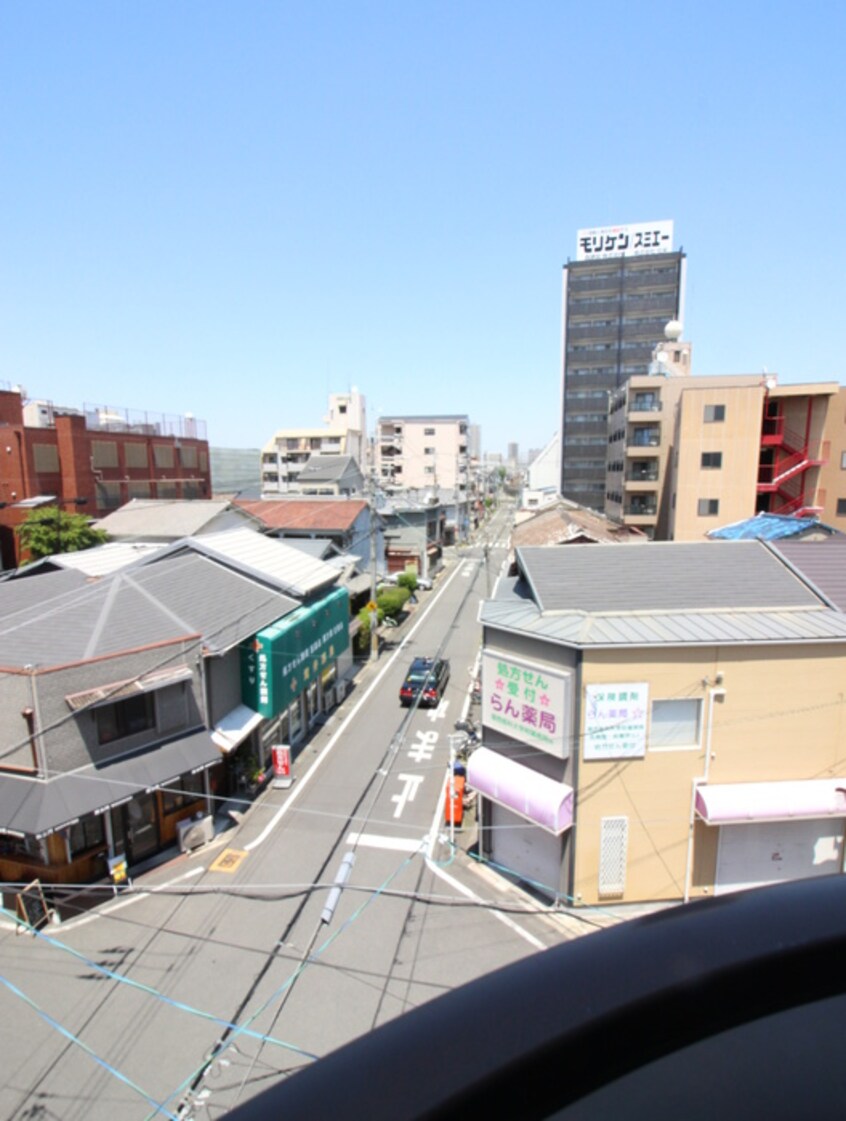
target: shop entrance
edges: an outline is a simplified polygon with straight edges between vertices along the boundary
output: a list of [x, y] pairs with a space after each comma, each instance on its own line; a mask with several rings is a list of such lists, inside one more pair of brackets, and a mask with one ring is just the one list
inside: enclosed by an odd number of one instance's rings
[[130, 864], [139, 863], [157, 851], [159, 847], [159, 839], [156, 812], [155, 794], [151, 793], [137, 794], [129, 803], [121, 807], [122, 822], [126, 853]]

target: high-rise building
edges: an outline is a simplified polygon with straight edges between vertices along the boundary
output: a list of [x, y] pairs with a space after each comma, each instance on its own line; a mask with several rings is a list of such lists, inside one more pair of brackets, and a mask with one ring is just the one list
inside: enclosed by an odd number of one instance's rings
[[656, 222], [582, 230], [578, 232], [576, 261], [568, 261], [563, 270], [562, 355], [561, 494], [568, 499], [597, 510], [604, 511], [609, 395], [631, 377], [648, 373], [654, 347], [663, 338], [664, 327], [670, 319], [683, 320], [685, 253], [673, 248], [673, 221]]

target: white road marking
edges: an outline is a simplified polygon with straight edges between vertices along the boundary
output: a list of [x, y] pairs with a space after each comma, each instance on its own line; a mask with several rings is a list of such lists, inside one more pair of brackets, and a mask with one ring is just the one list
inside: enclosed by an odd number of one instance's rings
[[452, 886], [455, 890], [488, 908], [488, 913], [500, 921], [535, 948], [541, 950], [546, 948], [542, 942], [506, 915], [486, 904], [485, 900], [444, 871], [433, 858], [434, 847], [438, 839], [442, 807], [447, 795], [449, 780], [448, 770], [444, 780], [442, 794], [438, 801], [429, 838], [429, 844], [425, 856], [427, 867], [436, 875]]
[[271, 833], [278, 823], [291, 808], [340, 740], [355, 717], [399, 657], [404, 654], [404, 649], [427, 618], [430, 609], [444, 593], [460, 570], [456, 567], [437, 592], [434, 592], [431, 600], [410, 632], [402, 641], [395, 652], [376, 676], [359, 701], [345, 718], [305, 775], [299, 778], [284, 802], [258, 837], [243, 847], [249, 851], [259, 846]]
[[206, 870], [204, 866], [198, 866], [189, 870], [185, 873], [161, 885], [154, 886], [142, 892], [128, 896], [113, 904], [103, 906], [82, 918], [62, 922], [60, 927], [64, 930], [75, 929], [102, 917], [111, 914], [173, 886], [184, 880], [189, 879], [201, 874]]
[[444, 720], [450, 701], [444, 697], [441, 701], [437, 708], [429, 710], [428, 715], [428, 719], [432, 722], [439, 720]]
[[400, 794], [391, 796], [391, 801], [396, 802], [396, 808], [394, 812], [394, 818], [399, 818], [404, 810], [407, 804], [414, 801], [416, 796], [417, 791], [424, 778], [422, 774], [401, 774], [396, 777], [404, 784], [404, 788]]
[[419, 742], [412, 745], [407, 752], [408, 757], [417, 763], [422, 763], [431, 761], [439, 736], [438, 731], [427, 731], [417, 730], [416, 735]]
[[424, 837], [418, 840], [408, 839], [383, 835], [356, 833], [349, 833], [345, 842], [352, 847], [366, 847], [405, 852], [423, 852], [428, 838]]

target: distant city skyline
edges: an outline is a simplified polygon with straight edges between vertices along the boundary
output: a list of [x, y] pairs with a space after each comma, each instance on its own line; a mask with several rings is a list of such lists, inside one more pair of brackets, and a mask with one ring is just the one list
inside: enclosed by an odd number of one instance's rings
[[694, 341], [694, 374], [778, 372], [781, 384], [842, 379], [839, 322], [843, 238], [844, 104], [841, 53], [846, 13], [839, 5], [808, 12], [786, 3], [687, 7], [656, 2], [573, 7], [542, 0], [524, 11], [503, 4], [327, 3], [312, 8], [208, 0], [199, 33], [196, 7], [45, 3], [4, 11], [4, 175], [0, 180], [2, 352], [0, 382], [59, 403], [94, 402], [205, 419], [210, 445], [260, 447], [275, 429], [318, 422], [328, 394], [361, 388], [372, 416], [419, 412], [466, 413], [481, 430], [482, 452], [546, 446], [560, 422], [561, 266], [578, 256], [578, 230], [666, 218], [675, 220], [676, 245], [689, 256], [684, 337]]

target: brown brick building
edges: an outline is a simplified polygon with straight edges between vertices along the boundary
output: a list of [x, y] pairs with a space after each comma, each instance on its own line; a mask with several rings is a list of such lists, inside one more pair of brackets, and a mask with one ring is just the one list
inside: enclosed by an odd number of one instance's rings
[[25, 406], [20, 392], [0, 390], [0, 554], [3, 568], [14, 567], [19, 561], [14, 527], [24, 520], [29, 510], [21, 503], [41, 497], [67, 509], [83, 503], [85, 512], [93, 517], [104, 516], [132, 498], [210, 498], [211, 488], [208, 442], [198, 434], [204, 433], [203, 423], [192, 417], [167, 418], [158, 414], [134, 414], [102, 409], [60, 412], [49, 405]]

